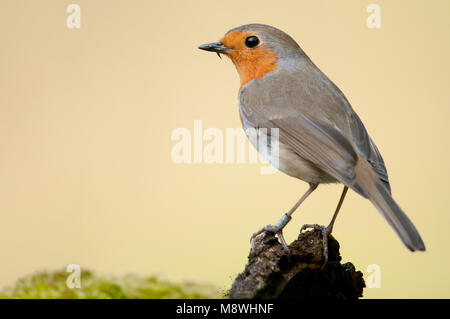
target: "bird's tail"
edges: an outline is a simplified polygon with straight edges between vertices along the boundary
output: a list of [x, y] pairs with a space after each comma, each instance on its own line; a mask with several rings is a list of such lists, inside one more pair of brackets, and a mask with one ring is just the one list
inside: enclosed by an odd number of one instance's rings
[[379, 179], [368, 162], [364, 159], [358, 159], [355, 170], [357, 184], [360, 186], [364, 193], [373, 204], [380, 212], [397, 234], [410, 251], [423, 251], [426, 249], [423, 241], [417, 230], [411, 221], [393, 199], [387, 189]]

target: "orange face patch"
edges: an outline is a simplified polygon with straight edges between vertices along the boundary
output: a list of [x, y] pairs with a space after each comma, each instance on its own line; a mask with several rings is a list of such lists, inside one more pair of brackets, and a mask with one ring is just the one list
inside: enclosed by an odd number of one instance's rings
[[257, 36], [261, 42], [261, 38], [257, 34], [246, 31], [235, 31], [226, 34], [220, 41], [231, 50], [226, 52], [226, 53], [235, 65], [239, 74], [241, 81], [241, 87], [251, 80], [263, 76], [267, 73], [275, 70], [278, 68], [277, 63], [277, 57], [275, 51], [266, 47], [262, 41], [258, 46], [251, 48], [245, 47], [245, 41], [248, 36]]

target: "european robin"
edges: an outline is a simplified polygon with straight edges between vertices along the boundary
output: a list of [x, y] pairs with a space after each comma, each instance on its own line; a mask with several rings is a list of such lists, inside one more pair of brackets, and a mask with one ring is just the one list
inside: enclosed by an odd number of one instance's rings
[[[309, 189], [287, 213], [274, 225], [268, 225], [252, 235], [252, 239], [266, 231], [276, 233], [283, 246], [288, 250], [282, 231], [299, 205], [322, 183], [340, 183], [344, 185], [342, 194], [329, 226], [325, 227], [311, 224], [304, 225], [301, 230], [311, 227], [322, 229], [324, 248], [323, 253], [326, 265], [328, 257], [328, 249], [327, 240], [332, 231], [334, 223], [349, 188], [371, 201], [391, 226], [410, 251], [425, 251], [425, 246], [420, 235], [411, 221], [393, 199], [386, 169], [383, 159], [377, 147], [368, 134], [363, 124], [340, 89], [315, 65], [296, 42], [289, 35], [274, 27], [260, 24], [249, 24], [232, 29], [225, 34], [220, 41], [199, 46], [200, 49], [226, 55], [234, 63], [240, 77], [239, 104], [241, 121], [245, 129], [278, 129], [279, 147], [277, 168], [287, 174], [309, 183]], [[264, 154], [270, 162], [270, 157]]]

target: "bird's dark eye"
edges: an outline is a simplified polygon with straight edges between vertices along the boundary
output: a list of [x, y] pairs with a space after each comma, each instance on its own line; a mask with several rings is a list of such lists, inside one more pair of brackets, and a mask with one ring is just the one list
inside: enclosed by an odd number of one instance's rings
[[245, 45], [249, 48], [253, 48], [257, 46], [258, 45], [260, 41], [259, 41], [258, 37], [254, 36], [248, 36], [245, 41]]

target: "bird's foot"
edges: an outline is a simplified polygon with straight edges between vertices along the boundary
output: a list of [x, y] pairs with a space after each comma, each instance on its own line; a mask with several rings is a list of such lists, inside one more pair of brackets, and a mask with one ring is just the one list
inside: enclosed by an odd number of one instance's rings
[[274, 225], [268, 225], [262, 228], [258, 231], [253, 234], [251, 238], [251, 242], [253, 242], [256, 237], [265, 232], [269, 232], [274, 233], [277, 235], [286, 251], [289, 252], [289, 250], [288, 245], [287, 245], [282, 232], [283, 229], [291, 219], [290, 215], [284, 214], [280, 220]]
[[321, 268], [322, 269], [325, 267], [328, 261], [328, 238], [332, 231], [332, 227], [329, 226], [327, 227], [316, 224], [306, 224], [301, 227], [300, 232], [301, 234], [305, 229], [309, 228], [313, 228], [315, 230], [320, 230], [322, 234], [323, 242], [323, 249], [324, 263]]

